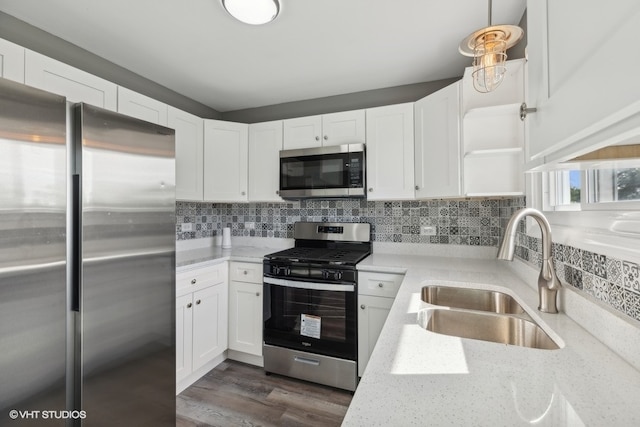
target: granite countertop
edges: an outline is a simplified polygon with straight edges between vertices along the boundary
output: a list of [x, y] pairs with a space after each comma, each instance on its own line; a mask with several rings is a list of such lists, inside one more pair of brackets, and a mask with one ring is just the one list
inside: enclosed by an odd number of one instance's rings
[[[407, 426], [411, 425], [456, 426], [510, 426], [534, 424], [544, 426], [625, 426], [640, 425], [640, 372], [616, 354], [564, 314], [545, 314], [537, 310], [537, 292], [521, 280], [507, 267], [509, 263], [492, 259], [477, 259], [428, 256], [373, 254], [358, 265], [358, 270], [407, 273], [344, 420], [343, 426]], [[460, 338], [433, 333], [422, 328], [416, 323], [418, 310], [431, 307], [420, 300], [420, 290], [425, 284], [435, 284], [496, 289], [513, 295], [540, 326], [562, 347], [558, 350], [540, 350]]]

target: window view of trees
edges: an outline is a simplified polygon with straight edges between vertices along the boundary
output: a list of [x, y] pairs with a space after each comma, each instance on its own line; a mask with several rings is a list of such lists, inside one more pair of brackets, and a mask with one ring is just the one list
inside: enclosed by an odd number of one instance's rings
[[620, 169], [616, 170], [616, 186], [617, 200], [636, 200], [640, 199], [640, 168], [631, 168], [627, 169]]

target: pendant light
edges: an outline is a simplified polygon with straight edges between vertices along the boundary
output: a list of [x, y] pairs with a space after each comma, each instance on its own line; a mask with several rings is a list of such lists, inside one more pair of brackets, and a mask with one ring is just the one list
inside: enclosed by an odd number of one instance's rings
[[272, 21], [278, 16], [280, 9], [280, 4], [278, 0], [221, 0], [223, 6], [228, 13], [236, 19], [244, 23], [255, 25], [260, 25], [268, 23]]
[[502, 25], [492, 26], [492, 0], [488, 0], [488, 26], [472, 33], [460, 43], [459, 50], [461, 54], [473, 57], [473, 70], [472, 75], [474, 88], [479, 92], [486, 93], [495, 90], [501, 83], [506, 72], [505, 62], [507, 58], [506, 50], [518, 43], [523, 38], [523, 31], [520, 27], [512, 25]]

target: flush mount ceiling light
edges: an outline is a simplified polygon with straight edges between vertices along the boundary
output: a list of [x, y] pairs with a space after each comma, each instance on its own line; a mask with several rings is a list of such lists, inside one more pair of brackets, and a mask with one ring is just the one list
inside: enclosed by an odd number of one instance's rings
[[222, 5], [229, 14], [241, 22], [253, 25], [261, 25], [273, 21], [277, 16], [280, 10], [280, 5], [278, 0], [222, 0]]
[[461, 54], [473, 57], [473, 70], [472, 74], [474, 87], [478, 92], [487, 93], [497, 88], [503, 80], [506, 69], [505, 63], [507, 58], [506, 50], [518, 43], [523, 38], [523, 31], [520, 27], [511, 25], [491, 26], [492, 8], [492, 0], [488, 0], [488, 26], [472, 33], [460, 43], [459, 50]]

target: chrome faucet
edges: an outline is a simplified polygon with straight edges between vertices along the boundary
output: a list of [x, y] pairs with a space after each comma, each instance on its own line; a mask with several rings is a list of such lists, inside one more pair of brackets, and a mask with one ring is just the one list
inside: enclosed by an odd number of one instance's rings
[[558, 313], [557, 304], [557, 292], [561, 285], [554, 268], [552, 254], [552, 242], [549, 222], [541, 212], [532, 208], [525, 208], [516, 211], [510, 219], [505, 230], [505, 234], [497, 255], [498, 259], [509, 260], [513, 260], [515, 249], [515, 239], [519, 222], [525, 217], [530, 216], [536, 220], [541, 229], [542, 235], [542, 266], [538, 281], [539, 305], [538, 310], [547, 313]]

